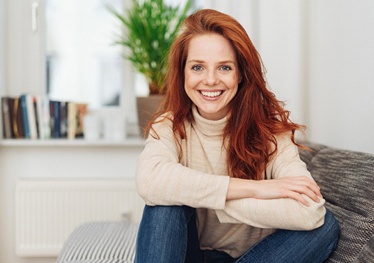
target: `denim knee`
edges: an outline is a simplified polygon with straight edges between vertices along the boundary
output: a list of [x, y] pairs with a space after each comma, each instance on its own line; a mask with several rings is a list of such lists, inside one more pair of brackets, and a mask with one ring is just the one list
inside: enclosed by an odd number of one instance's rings
[[145, 206], [137, 237], [136, 248], [136, 257], [135, 262], [161, 262], [165, 263], [174, 262], [183, 262], [188, 252], [189, 240], [189, 224], [194, 223], [196, 227], [195, 214], [195, 209], [185, 206]]
[[196, 210], [192, 208], [187, 206], [148, 206], [146, 205], [143, 212], [143, 217], [147, 217], [147, 221], [153, 221], [153, 220], [158, 224], [162, 224], [163, 222], [169, 224], [172, 222], [186, 222], [194, 215], [195, 211]]

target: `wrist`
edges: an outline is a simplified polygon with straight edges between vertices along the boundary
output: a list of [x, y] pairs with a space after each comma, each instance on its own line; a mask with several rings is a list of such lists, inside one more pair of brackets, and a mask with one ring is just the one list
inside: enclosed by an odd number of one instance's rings
[[226, 200], [232, 200], [246, 198], [250, 198], [254, 196], [254, 182], [255, 181], [251, 180], [236, 178], [230, 178], [228, 190], [226, 197]]

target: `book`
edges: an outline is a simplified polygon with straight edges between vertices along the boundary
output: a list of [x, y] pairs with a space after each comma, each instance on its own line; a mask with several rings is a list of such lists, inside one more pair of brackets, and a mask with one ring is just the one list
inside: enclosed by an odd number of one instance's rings
[[25, 95], [26, 99], [26, 108], [28, 124], [29, 131], [30, 137], [28, 138], [33, 139], [37, 139], [38, 137], [37, 127], [36, 116], [36, 110], [34, 104], [34, 96], [30, 95], [31, 94], [27, 94]]
[[50, 125], [49, 120], [50, 122], [49, 109], [49, 102], [47, 97], [37, 95], [35, 96], [34, 97], [34, 104], [36, 112], [35, 114], [36, 116], [36, 121], [38, 134], [38, 138], [41, 139], [49, 139], [50, 137]]
[[50, 114], [50, 110], [49, 101], [48, 97], [42, 96], [37, 96], [37, 101], [39, 112], [40, 112], [39, 117], [39, 121], [40, 139], [50, 139], [51, 137], [51, 129]]
[[12, 115], [12, 128], [14, 136], [14, 138], [23, 138], [25, 137], [24, 132], [23, 120], [20, 99], [19, 97], [16, 97], [11, 100], [12, 107], [11, 111]]
[[22, 120], [24, 132], [24, 138], [35, 139], [39, 138], [38, 137], [37, 117], [36, 114], [37, 114], [36, 107], [36, 101], [34, 100], [34, 96], [30, 94], [22, 94], [19, 98], [20, 106], [21, 104]]
[[14, 137], [12, 126], [13, 121], [12, 119], [12, 115], [11, 111], [12, 107], [11, 102], [11, 98], [9, 97], [2, 97], [1, 100], [2, 117], [3, 131], [3, 138], [9, 139]]
[[21, 95], [19, 98], [20, 109], [22, 118], [22, 122], [24, 133], [24, 138], [30, 138], [30, 131], [28, 117], [27, 108], [26, 95]]
[[60, 132], [61, 134], [60, 127], [61, 122], [60, 124], [61, 119], [60, 116], [61, 112], [60, 101], [55, 100], [51, 100], [49, 101], [50, 109], [50, 114], [51, 132], [51, 138], [60, 138]]
[[77, 104], [74, 102], [68, 102], [67, 109], [68, 107], [67, 118], [67, 123], [68, 127], [67, 138], [69, 139], [73, 139], [76, 137], [77, 127]]
[[64, 101], [60, 101], [60, 138], [67, 138], [68, 128], [68, 108], [68, 102]]
[[36, 96], [32, 96], [33, 107], [35, 122], [37, 138], [40, 138], [40, 130], [39, 119], [40, 119], [39, 115], [40, 113], [38, 109], [37, 97]]

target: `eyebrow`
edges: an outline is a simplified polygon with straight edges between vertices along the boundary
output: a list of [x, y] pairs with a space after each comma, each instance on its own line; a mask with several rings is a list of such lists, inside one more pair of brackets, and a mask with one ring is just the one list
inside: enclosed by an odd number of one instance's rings
[[[202, 63], [206, 62], [204, 60], [192, 59], [190, 60], [189, 60], [185, 63]], [[230, 63], [235, 64], [235, 62], [230, 60], [227, 60], [223, 61], [219, 61], [218, 64], [226, 64]]]

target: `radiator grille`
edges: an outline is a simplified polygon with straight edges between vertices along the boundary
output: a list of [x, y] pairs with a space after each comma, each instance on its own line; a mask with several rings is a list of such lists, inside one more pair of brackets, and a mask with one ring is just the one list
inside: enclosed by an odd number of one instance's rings
[[18, 256], [57, 256], [64, 242], [72, 231], [81, 224], [87, 222], [109, 220], [122, 220], [126, 217], [135, 222], [139, 222], [144, 203], [137, 195], [134, 181], [122, 179], [120, 180], [21, 180], [16, 183], [16, 252]]

